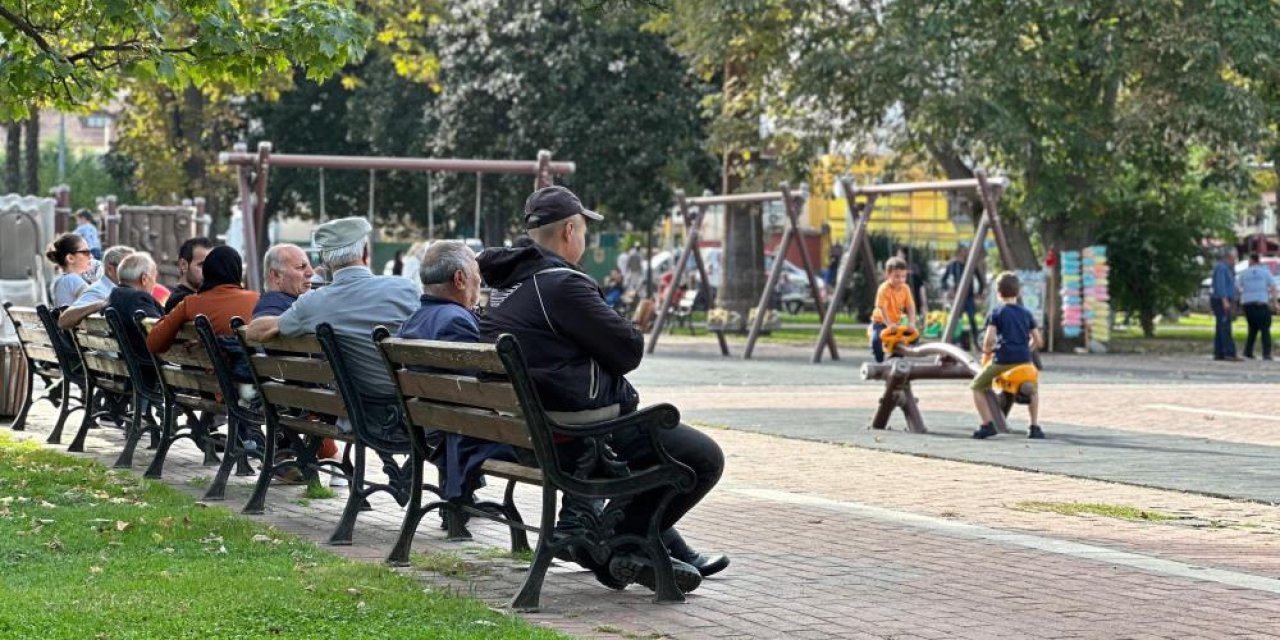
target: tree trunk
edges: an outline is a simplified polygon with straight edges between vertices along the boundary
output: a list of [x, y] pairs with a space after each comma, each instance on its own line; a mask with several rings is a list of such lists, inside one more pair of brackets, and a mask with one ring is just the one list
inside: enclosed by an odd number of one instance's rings
[[26, 192], [32, 195], [41, 195], [39, 173], [40, 162], [39, 133], [39, 110], [33, 110], [32, 116], [26, 121], [25, 164]]
[[19, 193], [23, 191], [21, 183], [21, 147], [22, 127], [20, 123], [13, 122], [6, 125], [6, 130], [5, 182], [4, 187], [8, 192]]
[[726, 208], [724, 230], [725, 236], [722, 257], [724, 261], [720, 288], [717, 295], [716, 306], [738, 312], [740, 320], [737, 326], [726, 327], [736, 331], [743, 330], [750, 311], [757, 304], [764, 285], [764, 248], [761, 216], [756, 205], [739, 205]]
[[1140, 322], [1144, 338], [1155, 338], [1155, 333], [1154, 329], [1155, 323], [1155, 318], [1156, 314], [1154, 310], [1142, 310], [1139, 314]]

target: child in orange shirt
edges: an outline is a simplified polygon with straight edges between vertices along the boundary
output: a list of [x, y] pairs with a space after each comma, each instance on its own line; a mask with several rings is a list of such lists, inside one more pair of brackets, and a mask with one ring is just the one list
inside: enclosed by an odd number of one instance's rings
[[880, 334], [886, 327], [898, 325], [905, 312], [911, 326], [916, 326], [916, 312], [911, 292], [906, 283], [909, 269], [907, 263], [899, 257], [893, 257], [886, 262], [886, 279], [879, 287], [876, 294], [875, 307], [872, 315], [871, 348], [876, 361], [883, 362], [885, 356]]

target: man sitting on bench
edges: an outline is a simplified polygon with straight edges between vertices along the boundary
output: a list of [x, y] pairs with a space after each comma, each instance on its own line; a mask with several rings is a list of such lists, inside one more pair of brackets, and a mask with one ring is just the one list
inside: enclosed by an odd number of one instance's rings
[[[643, 337], [634, 324], [607, 306], [595, 281], [576, 266], [585, 252], [586, 220], [602, 220], [602, 216], [583, 207], [577, 196], [564, 187], [554, 186], [537, 190], [524, 204], [528, 237], [520, 237], [511, 248], [488, 248], [478, 258], [483, 278], [493, 287], [486, 312], [480, 322], [482, 337], [491, 342], [505, 332], [518, 338], [531, 376], [549, 417], [563, 424], [582, 424], [603, 421], [636, 411], [640, 399], [624, 375], [639, 366], [643, 351]], [[673, 525], [714, 487], [723, 471], [723, 455], [717, 444], [704, 433], [682, 424], [673, 429], [659, 431], [663, 447], [676, 459], [691, 468], [696, 476], [695, 488], [672, 499], [661, 523], [663, 541], [671, 555], [677, 586], [684, 592], [692, 591], [708, 576], [724, 569], [729, 563], [727, 556], [698, 554], [683, 541]], [[638, 582], [653, 590], [656, 580], [648, 556], [624, 549], [611, 557], [608, 570], [620, 584]], [[616, 531], [644, 536], [649, 518], [659, 507], [660, 489], [634, 497]], [[643, 468], [656, 456], [639, 429], [615, 435], [610, 444], [621, 458]], [[563, 459], [575, 461], [583, 440], [575, 439], [558, 445], [567, 449]]]
[[[472, 310], [479, 301], [481, 278], [474, 254], [462, 241], [437, 241], [428, 248], [421, 263], [420, 276], [424, 292], [421, 298], [421, 306], [402, 326], [396, 337], [471, 343], [480, 342], [478, 322]], [[442, 489], [444, 498], [454, 500], [470, 494], [475, 487], [467, 487], [468, 479], [485, 460], [493, 458], [515, 461], [515, 452], [512, 446], [455, 434], [438, 432], [428, 432], [428, 440], [436, 452], [432, 462], [443, 472]], [[482, 482], [484, 478], [477, 476], [474, 481]], [[455, 372], [464, 375], [469, 372]]]
[[[300, 297], [281, 315], [256, 319], [246, 327], [246, 335], [250, 340], [261, 341], [280, 335], [291, 337], [313, 334], [317, 326], [326, 322], [331, 326], [361, 394], [361, 400], [374, 435], [383, 441], [370, 444], [380, 449], [395, 448], [407, 442], [407, 435], [397, 408], [395, 387], [380, 353], [370, 338], [373, 328], [383, 325], [394, 331], [419, 307], [420, 286], [398, 276], [374, 276], [368, 267], [370, 223], [362, 217], [349, 217], [327, 222], [319, 226], [314, 234], [313, 245], [321, 252], [321, 260], [332, 276], [331, 283]], [[340, 429], [351, 431], [351, 424], [344, 418], [336, 423]]]

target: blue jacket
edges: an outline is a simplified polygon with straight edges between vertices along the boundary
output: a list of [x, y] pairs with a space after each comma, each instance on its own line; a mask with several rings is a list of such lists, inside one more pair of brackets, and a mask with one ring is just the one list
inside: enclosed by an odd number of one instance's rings
[[[515, 460], [515, 452], [511, 446], [455, 434], [445, 434], [442, 439], [439, 432], [428, 433], [428, 443], [436, 446], [431, 461], [444, 472], [443, 491], [445, 499], [456, 499], [470, 493], [469, 480], [484, 461], [491, 458]], [[428, 295], [421, 295], [422, 306], [400, 327], [396, 337], [470, 343], [480, 342], [478, 322], [471, 311], [452, 301]], [[483, 483], [477, 478], [474, 482]]]
[[1217, 299], [1226, 298], [1233, 300], [1237, 299], [1237, 291], [1234, 273], [1232, 267], [1224, 261], [1220, 261], [1215, 266], [1212, 279], [1212, 297]]

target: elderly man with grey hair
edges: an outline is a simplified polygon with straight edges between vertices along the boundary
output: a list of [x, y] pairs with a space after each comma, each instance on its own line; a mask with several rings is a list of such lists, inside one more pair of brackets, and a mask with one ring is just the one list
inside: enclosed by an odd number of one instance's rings
[[128, 256], [120, 264], [118, 270], [119, 284], [109, 295], [106, 307], [115, 310], [125, 322], [126, 328], [131, 329], [128, 339], [134, 353], [143, 362], [148, 364], [151, 360], [144, 337], [133, 322], [136, 313], [141, 311], [145, 317], [158, 318], [163, 315], [163, 309], [151, 294], [157, 280], [157, 265], [148, 253], [139, 252]]
[[[401, 327], [397, 337], [473, 343], [480, 342], [478, 321], [472, 309], [478, 304], [481, 278], [474, 252], [461, 241], [439, 241], [430, 245], [423, 258], [419, 272], [424, 291], [421, 297], [421, 306]], [[494, 458], [513, 460], [515, 453], [510, 446], [452, 434], [445, 435], [437, 433], [429, 434], [437, 446], [443, 443], [443, 453], [432, 460], [443, 472], [443, 495], [447, 500], [469, 495], [472, 488], [468, 483], [479, 484], [480, 478], [471, 477], [484, 460]]]
[[106, 306], [108, 297], [119, 281], [118, 269], [123, 260], [136, 251], [131, 247], [118, 245], [108, 248], [103, 255], [103, 263], [104, 273], [93, 285], [84, 290], [70, 306], [59, 316], [58, 325], [64, 329], [70, 329], [78, 325], [82, 319], [99, 311]]
[[282, 315], [303, 294], [310, 290], [310, 281], [314, 272], [306, 253], [295, 244], [275, 244], [267, 250], [263, 262], [263, 279], [265, 291], [254, 308], [253, 313], [254, 318]]
[[[364, 218], [350, 217], [331, 221], [318, 226], [312, 243], [320, 251], [321, 261], [333, 276], [330, 284], [299, 298], [278, 317], [255, 318], [246, 331], [249, 338], [256, 340], [270, 339], [277, 334], [292, 337], [314, 333], [318, 324], [327, 323], [332, 327], [349, 365], [374, 430], [383, 430], [387, 438], [402, 442], [406, 437], [397, 417], [389, 413], [395, 404], [396, 389], [371, 335], [374, 328], [381, 325], [395, 332], [417, 309], [420, 286], [397, 276], [374, 276], [369, 268], [370, 249], [368, 236], [373, 227]], [[339, 428], [348, 427], [340, 420]]]

